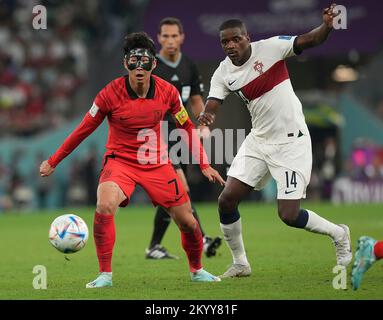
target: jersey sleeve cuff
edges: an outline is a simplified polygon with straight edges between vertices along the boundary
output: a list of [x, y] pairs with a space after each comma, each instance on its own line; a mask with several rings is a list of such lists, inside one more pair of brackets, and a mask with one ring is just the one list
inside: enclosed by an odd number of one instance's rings
[[49, 165], [53, 168], [54, 168], [58, 165], [55, 163], [54, 164], [52, 157], [50, 157], [47, 162], [48, 162]]
[[300, 55], [302, 52], [302, 50], [298, 48], [297, 43], [298, 36], [296, 36], [293, 42], [293, 51], [295, 55]]
[[208, 169], [206, 168], [210, 167], [210, 165], [205, 163], [201, 163], [200, 165], [200, 169], [203, 170]]
[[207, 100], [213, 100], [217, 101], [221, 103], [223, 103], [224, 100], [219, 98], [213, 97], [208, 97]]

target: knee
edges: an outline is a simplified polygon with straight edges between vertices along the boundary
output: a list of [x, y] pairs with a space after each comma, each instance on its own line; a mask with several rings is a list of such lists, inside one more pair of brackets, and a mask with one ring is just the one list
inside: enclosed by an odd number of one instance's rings
[[117, 209], [117, 207], [118, 205], [114, 202], [110, 200], [105, 199], [101, 199], [97, 201], [97, 206], [96, 210], [98, 213], [109, 214], [114, 214]]
[[237, 201], [227, 193], [222, 192], [219, 197], [218, 200], [218, 204], [220, 212], [224, 213], [227, 212], [232, 212], [237, 209], [238, 205], [238, 201]]
[[190, 220], [180, 222], [178, 226], [179, 226], [180, 231], [183, 232], [189, 233], [194, 232], [195, 228], [196, 228], [197, 222], [195, 219], [188, 219]]
[[299, 212], [297, 210], [290, 208], [278, 208], [278, 214], [280, 218], [286, 225], [291, 226], [295, 226], [296, 221], [298, 217]]
[[184, 209], [182, 216], [177, 216], [177, 218], [173, 217], [180, 231], [185, 232], [192, 232], [195, 230], [196, 224], [197, 222], [192, 213], [192, 209], [189, 205], [188, 207]]

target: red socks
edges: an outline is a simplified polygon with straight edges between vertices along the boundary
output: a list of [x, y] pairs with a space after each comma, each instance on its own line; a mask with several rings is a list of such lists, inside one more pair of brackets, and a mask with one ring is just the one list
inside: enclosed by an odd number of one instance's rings
[[189, 232], [181, 231], [181, 237], [182, 245], [186, 253], [188, 258], [189, 266], [191, 272], [195, 272], [201, 269], [202, 265], [201, 260], [203, 248], [203, 239], [201, 231], [198, 223], [196, 223], [196, 227], [193, 232]]
[[375, 244], [374, 249], [374, 253], [376, 257], [377, 260], [383, 258], [383, 241], [377, 241]]
[[93, 231], [97, 254], [99, 262], [99, 266], [100, 272], [112, 272], [111, 264], [112, 256], [113, 249], [115, 241], [115, 233], [114, 214], [101, 214], [96, 211], [94, 219], [94, 231]]

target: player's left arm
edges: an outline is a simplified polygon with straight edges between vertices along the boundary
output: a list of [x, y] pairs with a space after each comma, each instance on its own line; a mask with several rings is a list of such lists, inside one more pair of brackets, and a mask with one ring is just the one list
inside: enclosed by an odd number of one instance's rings
[[76, 127], [74, 131], [67, 137], [63, 143], [49, 159], [43, 161], [40, 166], [40, 176], [45, 177], [51, 175], [54, 171], [56, 166], [65, 158], [85, 139], [102, 123], [106, 115], [99, 112], [95, 116], [90, 114], [90, 110], [84, 117], [80, 124]]
[[330, 7], [323, 10], [323, 17], [322, 15], [323, 22], [320, 26], [307, 33], [298, 36], [294, 44], [294, 51], [301, 52], [306, 49], [310, 48], [315, 47], [323, 43], [328, 37], [330, 33], [333, 29], [333, 22], [335, 17], [339, 15], [339, 12], [334, 14], [333, 10], [336, 5], [334, 2]]
[[194, 158], [198, 161], [202, 172], [211, 182], [217, 182], [223, 186], [225, 182], [218, 172], [210, 166], [208, 158], [203, 146], [196, 131], [197, 131], [194, 125], [190, 119], [186, 110], [182, 103], [181, 97], [179, 96], [178, 91], [174, 88], [173, 92], [171, 96], [170, 106], [171, 106], [170, 112], [175, 119], [176, 125], [179, 129], [184, 129], [182, 137], [183, 140], [187, 145]]

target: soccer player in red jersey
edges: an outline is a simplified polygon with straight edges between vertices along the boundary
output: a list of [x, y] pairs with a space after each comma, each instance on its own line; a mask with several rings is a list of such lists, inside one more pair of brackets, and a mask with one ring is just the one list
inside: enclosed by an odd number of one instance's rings
[[[194, 62], [181, 51], [181, 49], [185, 36], [182, 23], [179, 19], [172, 17], [166, 17], [160, 21], [157, 37], [158, 41], [161, 46], [160, 50], [156, 57], [157, 59], [157, 65], [153, 73], [169, 82], [175, 86], [180, 94], [182, 101], [185, 106], [190, 105], [191, 112], [197, 117], [204, 108], [202, 96], [203, 92], [203, 84], [197, 67]], [[146, 259], [177, 259], [178, 257], [169, 253], [165, 247], [160, 244], [170, 224], [171, 220], [167, 212], [161, 206], [157, 206], [154, 222], [154, 226], [150, 242], [145, 255]], [[222, 241], [220, 237], [209, 237], [205, 232], [195, 206], [191, 198], [192, 213], [199, 223], [204, 242], [203, 250], [207, 257], [212, 257], [216, 255], [216, 251], [220, 246]], [[185, 172], [186, 166], [181, 163], [178, 155], [170, 152], [169, 154], [174, 168], [190, 198], [190, 189]], [[178, 139], [172, 139], [172, 134], [173, 130], [177, 130], [175, 120], [168, 112], [164, 117], [165, 125], [167, 124], [167, 130], [162, 130], [168, 134], [167, 141], [169, 151], [173, 147], [178, 144]], [[199, 126], [201, 136], [205, 138], [209, 136], [211, 130], [206, 126]]]
[[218, 277], [213, 276], [202, 268], [201, 260], [203, 245], [202, 235], [197, 220], [193, 217], [189, 197], [167, 157], [167, 147], [162, 142], [160, 134], [161, 121], [167, 111], [175, 117], [178, 128], [184, 129], [184, 138], [195, 159], [199, 161], [202, 172], [210, 181], [223, 185], [224, 181], [217, 171], [210, 167], [204, 150], [185, 109], [182, 104], [177, 89], [171, 84], [151, 74], [156, 65], [154, 42], [143, 32], [129, 34], [125, 37], [124, 50], [125, 54], [124, 65], [129, 74], [116, 79], [111, 82], [98, 93], [91, 108], [80, 124], [49, 159], [42, 162], [40, 169], [40, 176], [48, 176], [54, 172], [56, 166], [68, 155], [108, 117], [109, 133], [97, 193], [97, 205], [94, 220], [94, 238], [99, 264], [100, 274], [95, 280], [87, 284], [86, 288], [92, 288], [112, 286], [112, 270], [111, 263], [115, 237], [114, 215], [118, 207], [126, 207], [137, 183], [147, 192], [154, 205], [165, 207], [180, 229], [182, 244], [188, 259], [192, 281], [220, 281]]

